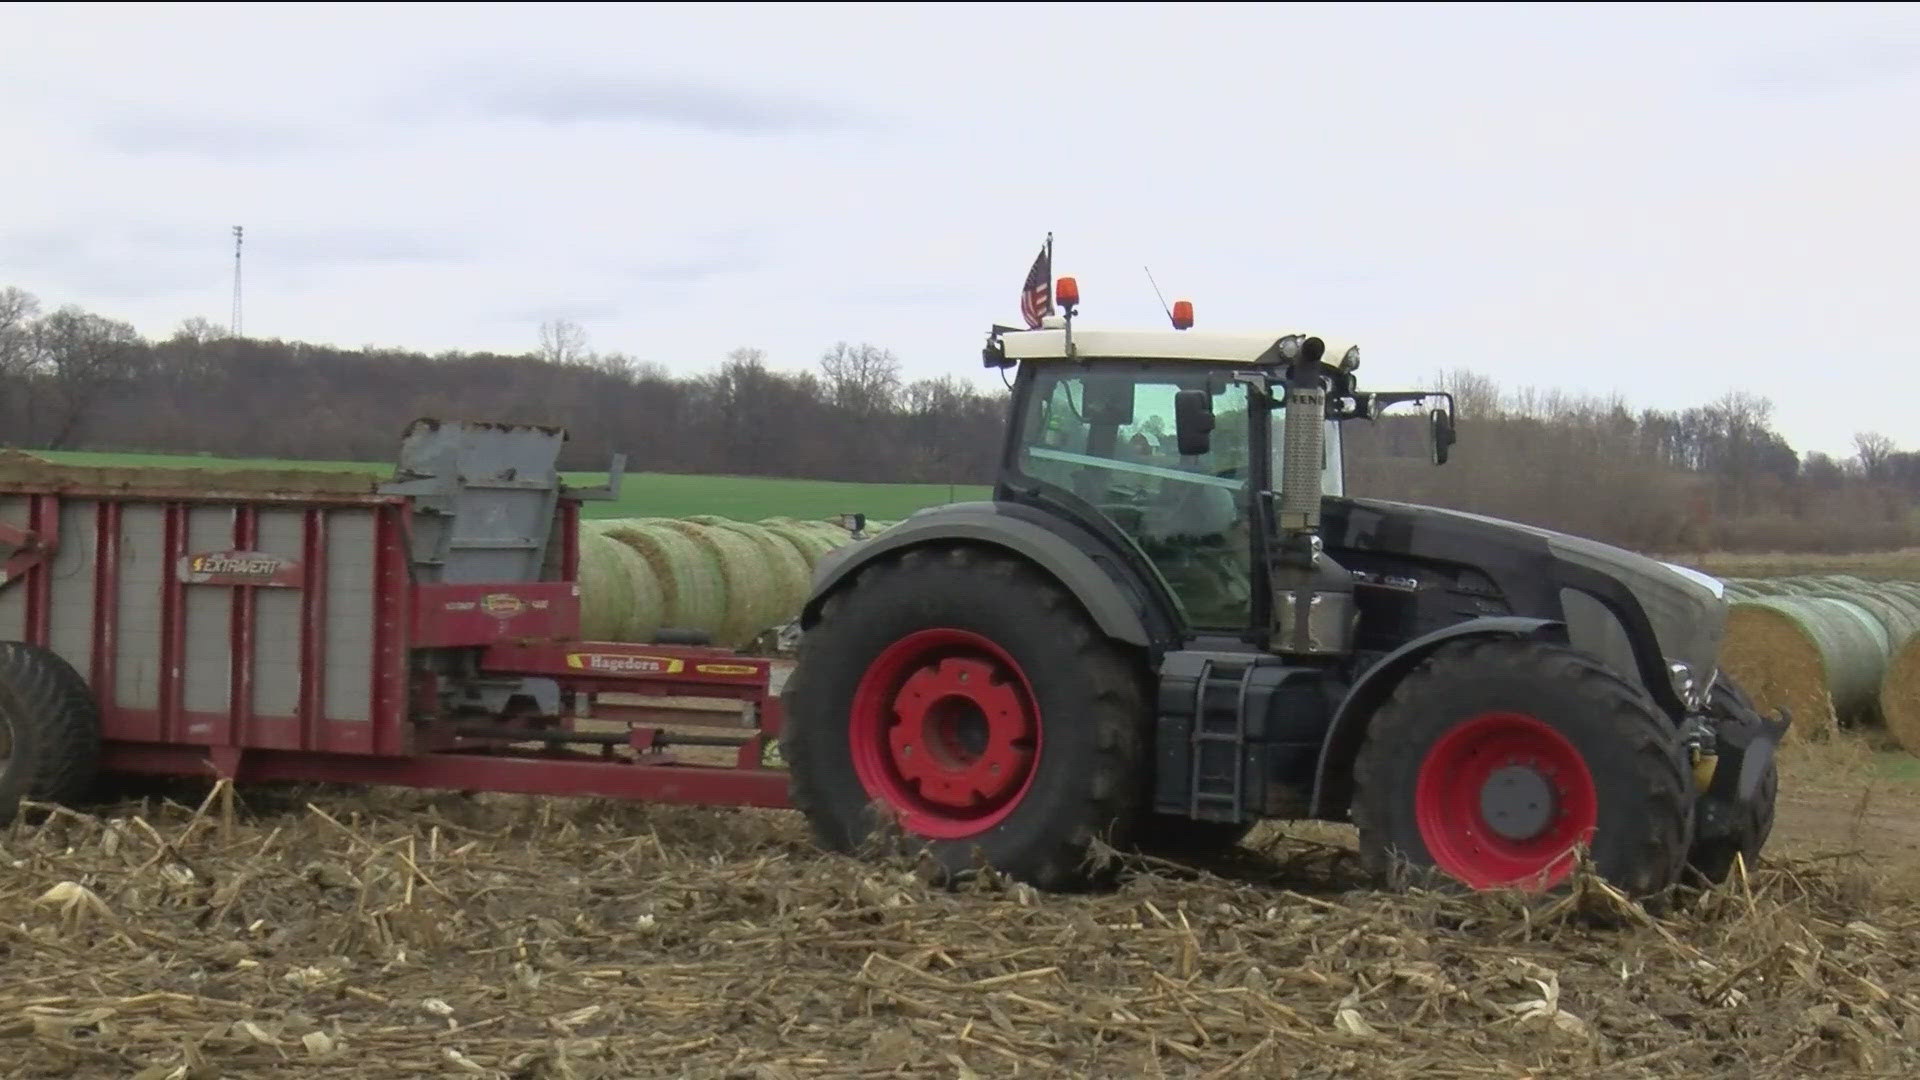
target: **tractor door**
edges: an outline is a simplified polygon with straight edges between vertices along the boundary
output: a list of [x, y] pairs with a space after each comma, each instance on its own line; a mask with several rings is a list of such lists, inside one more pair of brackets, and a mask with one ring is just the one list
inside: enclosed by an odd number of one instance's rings
[[[1179, 603], [1189, 631], [1245, 632], [1251, 622], [1250, 448], [1247, 386], [1192, 364], [1154, 365], [1141, 363], [1091, 367], [1070, 363], [1037, 368], [1010, 467], [1073, 517], [1097, 516], [1111, 523], [1155, 568]], [[1174, 395], [1186, 389], [1208, 389], [1216, 423], [1208, 453], [1181, 456], [1175, 437]]]

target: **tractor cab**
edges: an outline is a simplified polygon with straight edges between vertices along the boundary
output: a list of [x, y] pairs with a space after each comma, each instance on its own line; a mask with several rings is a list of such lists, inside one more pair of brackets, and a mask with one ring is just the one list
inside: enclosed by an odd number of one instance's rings
[[[1087, 330], [1055, 316], [1029, 332], [995, 327], [984, 355], [988, 367], [1018, 367], [1012, 425], [995, 498], [1064, 517], [1120, 546], [1162, 583], [1190, 634], [1258, 635], [1269, 606], [1258, 601], [1266, 555], [1283, 536], [1273, 512], [1291, 448], [1315, 464], [1290, 474], [1309, 483], [1311, 500], [1346, 493], [1340, 425], [1351, 419], [1375, 419], [1386, 406], [1436, 396], [1448, 409], [1433, 411], [1434, 460], [1444, 461], [1453, 439], [1451, 397], [1443, 392], [1368, 394], [1356, 391], [1359, 347], [1296, 332], [1228, 333], [1175, 330]], [[1297, 370], [1322, 396], [1318, 415], [1296, 414], [1293, 424], [1317, 429], [1309, 439], [1288, 435], [1287, 387]]]

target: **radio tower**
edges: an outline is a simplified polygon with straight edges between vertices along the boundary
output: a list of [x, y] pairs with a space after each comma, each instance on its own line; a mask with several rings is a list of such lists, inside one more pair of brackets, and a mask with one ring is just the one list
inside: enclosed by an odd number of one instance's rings
[[238, 338], [242, 336], [242, 296], [241, 255], [243, 227], [237, 225], [232, 227], [232, 233], [235, 240], [235, 256], [231, 324], [231, 336]]

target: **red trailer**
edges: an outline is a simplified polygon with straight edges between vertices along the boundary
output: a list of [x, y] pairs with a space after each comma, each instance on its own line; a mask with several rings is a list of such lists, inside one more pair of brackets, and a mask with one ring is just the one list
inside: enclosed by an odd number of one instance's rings
[[[559, 429], [420, 420], [408, 429], [392, 479], [356, 474], [81, 468], [0, 455], [0, 792], [0, 820], [22, 796], [61, 802], [95, 773], [198, 774], [248, 781], [319, 781], [773, 807], [787, 806], [787, 772], [764, 764], [782, 718], [770, 660], [704, 646], [697, 635], [664, 632], [651, 644], [579, 641], [578, 530], [580, 500], [615, 496], [622, 462], [605, 489], [568, 489], [555, 467], [564, 432]], [[691, 735], [663, 721], [668, 714], [621, 698], [716, 698], [740, 703], [733, 730]], [[692, 745], [731, 754], [731, 764], [676, 761], [675, 750]]]

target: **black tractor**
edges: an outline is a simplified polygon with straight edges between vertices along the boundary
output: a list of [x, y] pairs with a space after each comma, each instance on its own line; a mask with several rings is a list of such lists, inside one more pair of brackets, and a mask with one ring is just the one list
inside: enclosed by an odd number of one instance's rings
[[1365, 864], [1389, 883], [1446, 880], [1474, 888], [1550, 889], [1566, 879], [1583, 849], [1603, 877], [1636, 897], [1661, 893], [1690, 875], [1715, 883], [1759, 852], [1771, 828], [1777, 780], [1773, 754], [1789, 719], [1762, 717], [1716, 667], [1727, 603], [1713, 578], [1601, 543], [1468, 513], [1346, 495], [1340, 427], [1404, 403], [1424, 406], [1434, 465], [1445, 464], [1456, 435], [1452, 397], [1442, 392], [1365, 392], [1356, 387], [1359, 352], [1312, 335], [1097, 330], [1075, 326], [1072, 308], [1031, 331], [994, 327], [983, 355], [987, 366], [1016, 370], [1009, 428], [993, 501], [933, 507], [824, 561], [802, 614], [798, 662], [783, 693], [792, 795], [822, 846], [854, 853], [882, 834], [923, 846], [950, 876], [986, 865], [1047, 890], [1096, 880], [1092, 842], [1182, 858], [1230, 849], [1263, 817], [1353, 822]]

